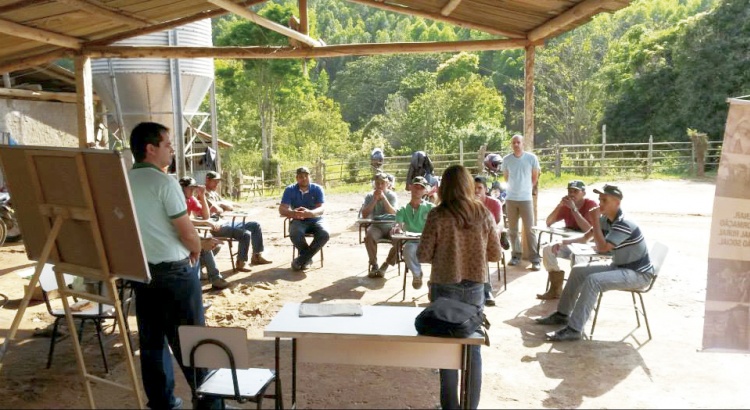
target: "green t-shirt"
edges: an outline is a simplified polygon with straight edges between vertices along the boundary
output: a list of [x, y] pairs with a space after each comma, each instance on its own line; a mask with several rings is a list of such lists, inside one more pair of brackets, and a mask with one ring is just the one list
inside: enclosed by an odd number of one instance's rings
[[148, 263], [155, 264], [183, 260], [189, 256], [189, 251], [182, 243], [172, 221], [187, 213], [186, 202], [180, 186], [176, 179], [164, 173], [155, 166], [148, 163], [136, 163], [128, 173], [128, 177], [141, 236]]
[[396, 222], [403, 223], [403, 231], [421, 233], [424, 228], [428, 214], [435, 204], [424, 200], [423, 199], [418, 208], [415, 210], [409, 202], [396, 211]]

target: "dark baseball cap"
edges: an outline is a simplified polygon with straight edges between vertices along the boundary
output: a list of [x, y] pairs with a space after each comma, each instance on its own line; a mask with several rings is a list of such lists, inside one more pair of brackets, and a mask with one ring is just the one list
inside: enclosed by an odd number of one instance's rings
[[622, 199], [623, 197], [622, 190], [621, 192], [620, 188], [614, 185], [605, 184], [602, 189], [601, 191], [597, 189], [594, 189], [593, 192], [599, 194], [609, 195]]
[[296, 169], [296, 174], [297, 174], [303, 173], [310, 174], [309, 168], [304, 166], [303, 166]]
[[217, 180], [221, 180], [221, 176], [218, 172], [214, 171], [209, 171], [206, 175], [206, 179]]
[[379, 172], [375, 174], [373, 178], [376, 180], [390, 181], [389, 180], [388, 176], [389, 177], [387, 173], [385, 173]]
[[427, 180], [424, 177], [418, 176], [414, 178], [413, 177], [411, 184], [414, 185], [420, 185], [425, 188], [429, 188], [431, 187]]
[[196, 186], [198, 185], [195, 179], [189, 176], [186, 176], [179, 179], [179, 184], [183, 187], [189, 187]]
[[585, 191], [585, 184], [583, 181], [579, 180], [573, 180], [568, 183], [567, 188], [570, 189], [576, 189], [581, 191]]

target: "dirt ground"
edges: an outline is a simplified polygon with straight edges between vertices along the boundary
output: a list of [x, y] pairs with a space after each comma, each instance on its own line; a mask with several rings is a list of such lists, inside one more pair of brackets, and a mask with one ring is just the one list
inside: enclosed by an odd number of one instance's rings
[[[648, 241], [664, 241], [671, 250], [653, 290], [645, 297], [654, 339], [648, 341], [645, 327], [637, 328], [628, 293], [610, 292], [605, 296], [594, 341], [546, 343], [543, 335], [555, 328], [535, 325], [532, 318], [552, 312], [558, 302], [540, 302], [533, 297], [544, 290], [547, 274], [528, 270], [528, 262], [507, 270], [507, 291], [494, 275], [497, 306], [485, 309], [491, 324], [491, 347], [483, 347], [483, 384], [480, 408], [750, 408], [750, 394], [746, 388], [750, 355], [701, 352], [709, 233], [715, 185], [712, 181], [651, 181], [620, 181], [625, 197], [622, 207], [639, 222]], [[277, 213], [278, 200], [251, 201], [242, 205], [262, 224], [266, 248], [265, 256], [275, 263], [253, 268], [251, 273], [232, 274], [227, 250], [222, 250], [217, 260], [235, 287], [219, 292], [204, 286], [204, 298], [214, 303], [207, 313], [208, 324], [247, 327], [256, 366], [273, 367], [273, 340], [263, 338], [263, 329], [285, 302], [357, 301], [363, 304], [426, 305], [426, 288], [417, 291], [408, 286], [405, 303], [401, 301], [401, 280], [394, 266], [383, 279], [366, 278], [366, 250], [358, 241], [358, 229], [354, 222], [363, 194], [328, 195], [326, 218], [333, 234], [325, 249], [325, 266], [321, 268], [316, 257], [312, 269], [302, 274], [290, 271], [291, 243], [282, 234], [282, 220]], [[300, 408], [438, 408], [438, 375], [435, 370], [300, 364], [298, 375], [298, 399]], [[0, 368], [0, 408], [86, 408], [86, 395], [79, 380], [69, 337], [57, 344], [51, 369], [44, 369], [50, 338], [33, 336], [35, 329], [43, 329], [53, 321], [40, 301], [27, 310], [16, 341], [12, 344]], [[15, 272], [32, 265], [20, 244], [6, 245], [0, 251], [0, 341], [4, 341], [23, 293], [24, 280]], [[92, 374], [127, 383], [121, 345], [115, 336], [106, 344], [111, 370], [106, 376], [92, 328], [86, 330], [83, 343], [87, 364]], [[93, 387], [98, 408], [135, 407], [135, 400], [126, 392], [100, 384]], [[541, 190], [539, 197], [539, 218], [542, 222], [564, 192], [560, 190]], [[285, 355], [281, 367], [285, 404], [290, 402], [290, 359]], [[183, 377], [177, 377], [177, 391], [189, 407], [189, 391]], [[401, 204], [409, 200], [405, 192], [398, 191]], [[290, 343], [282, 342], [283, 352], [289, 352]], [[129, 317], [132, 329], [136, 329], [134, 316]], [[381, 262], [387, 250], [381, 245]], [[272, 407], [270, 399], [263, 407]]]

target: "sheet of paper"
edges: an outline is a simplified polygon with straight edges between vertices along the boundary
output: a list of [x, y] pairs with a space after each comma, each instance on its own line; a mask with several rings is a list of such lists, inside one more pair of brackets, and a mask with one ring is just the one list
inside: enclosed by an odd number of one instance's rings
[[363, 316], [362, 306], [358, 303], [325, 303], [321, 304], [307, 303], [301, 303], [299, 309], [299, 317], [318, 317], [341, 316]]

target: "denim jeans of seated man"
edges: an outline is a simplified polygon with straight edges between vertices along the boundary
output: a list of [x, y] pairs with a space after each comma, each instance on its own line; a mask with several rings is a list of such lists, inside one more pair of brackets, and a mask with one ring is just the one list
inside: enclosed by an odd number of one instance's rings
[[[192, 368], [183, 363], [177, 328], [181, 325], [205, 325], [200, 283], [198, 274], [199, 264], [193, 265], [187, 260], [154, 265], [149, 264], [151, 279], [149, 284], [133, 282], [135, 292], [136, 314], [139, 332], [141, 371], [145, 392], [148, 399], [148, 407], [156, 409], [170, 408], [175, 405], [176, 399], [174, 392], [175, 383], [170, 348], [192, 390], [194, 389]], [[203, 399], [194, 404], [196, 408], [220, 408], [220, 400]], [[201, 368], [198, 373], [198, 380], [202, 380], [207, 372]]]
[[[314, 221], [310, 220], [292, 220], [289, 226], [289, 230], [290, 240], [298, 251], [297, 261], [301, 267], [309, 262], [313, 257], [328, 241], [330, 237], [328, 232], [321, 220]], [[312, 242], [308, 245], [305, 235], [312, 232], [313, 236]]]
[[253, 253], [261, 253], [264, 251], [263, 238], [260, 223], [252, 221], [247, 223], [237, 222], [233, 224], [230, 222], [225, 223], [213, 234], [218, 237], [230, 237], [238, 241], [238, 253], [237, 258], [242, 261], [249, 261], [248, 255], [251, 244]]
[[[483, 309], [485, 300], [484, 289], [484, 284], [465, 280], [456, 284], [430, 284], [430, 302], [440, 297], [444, 297], [471, 304]], [[440, 399], [442, 409], [459, 409], [459, 379], [457, 370], [447, 369], [440, 369]], [[470, 403], [469, 408], [476, 409], [479, 403], [482, 380], [482, 368], [481, 351], [479, 345], [473, 345], [468, 348], [471, 349], [471, 365], [469, 375], [470, 388], [468, 394]]]

